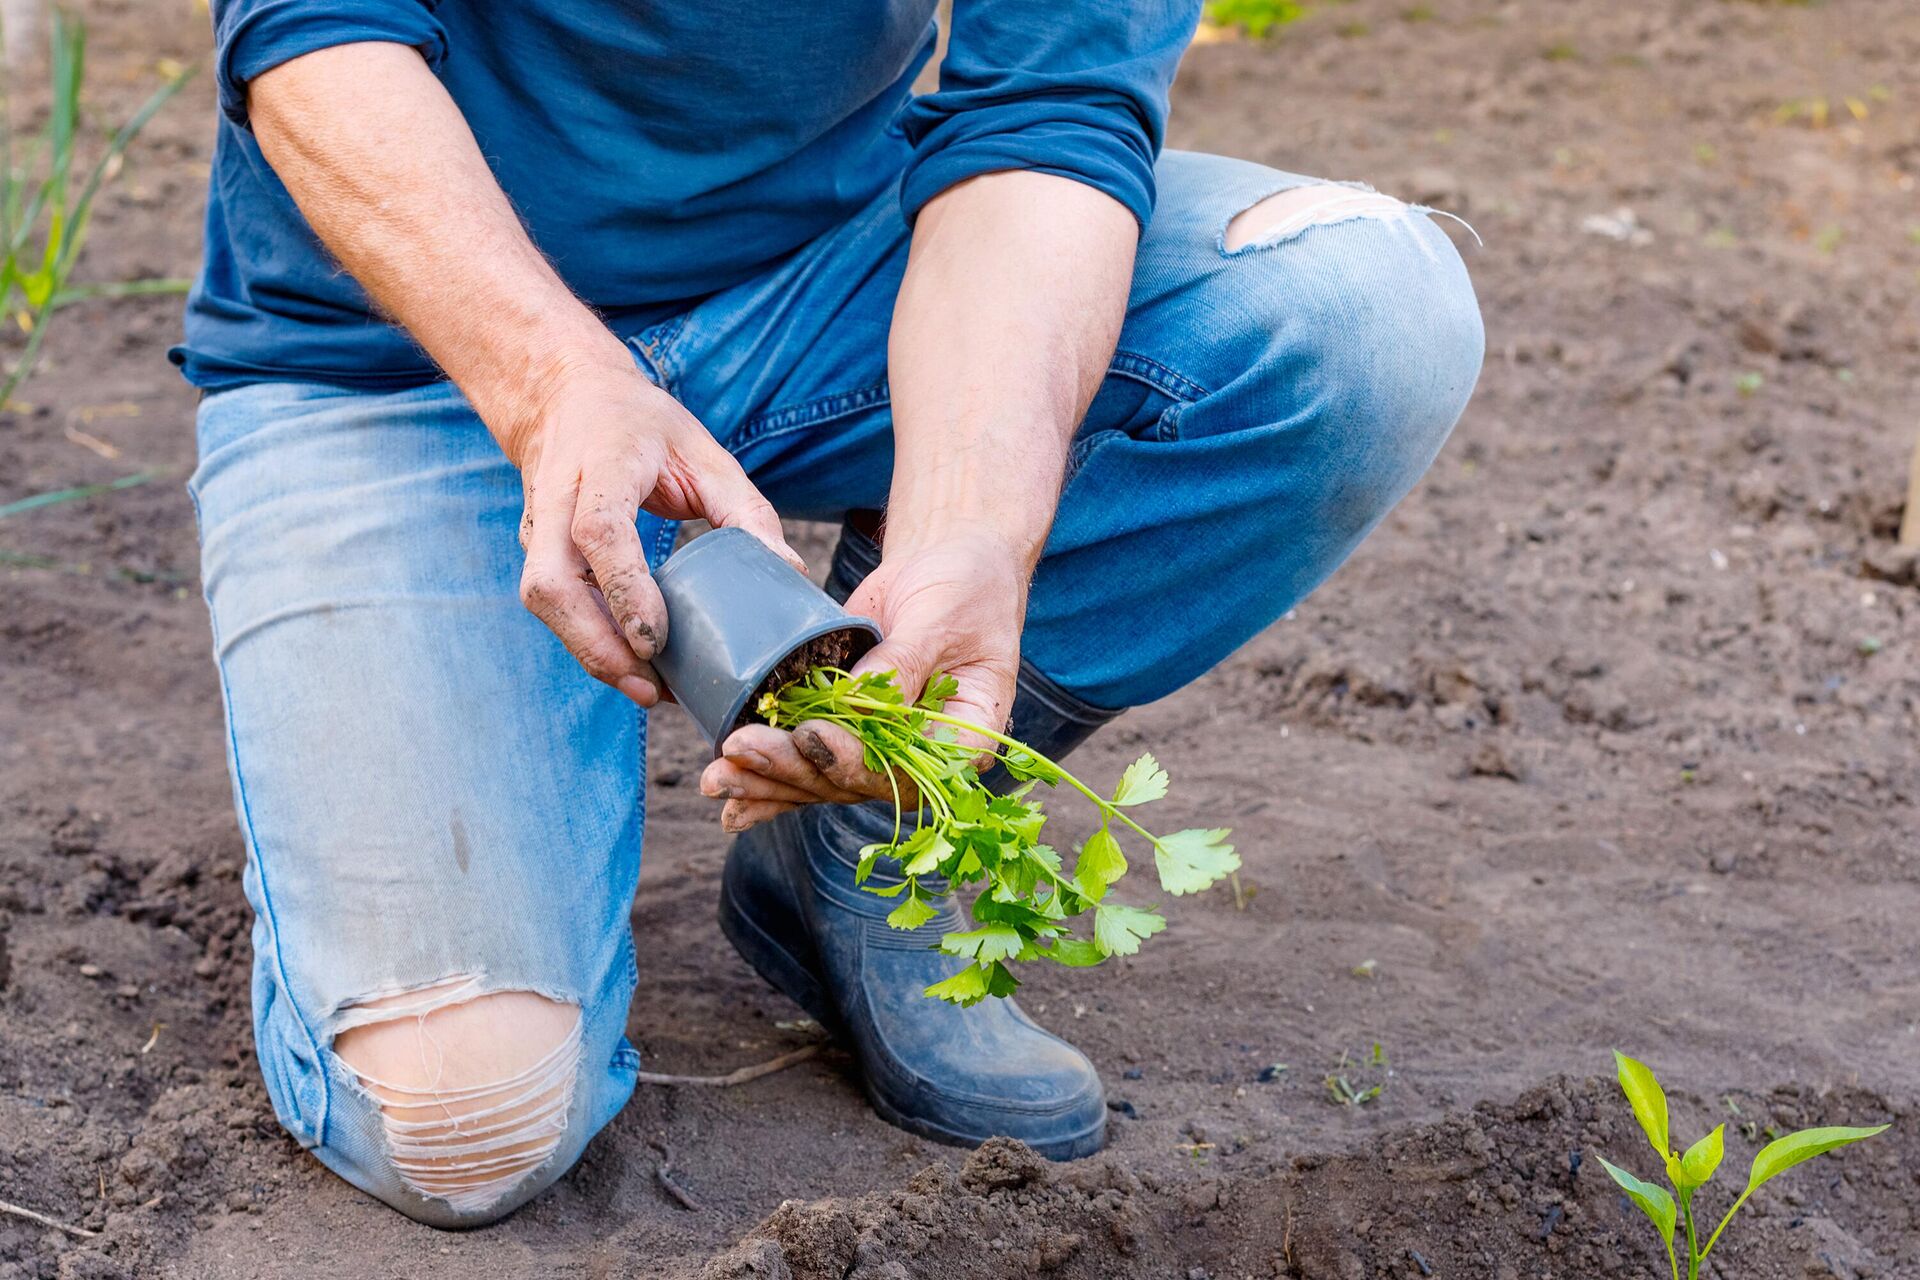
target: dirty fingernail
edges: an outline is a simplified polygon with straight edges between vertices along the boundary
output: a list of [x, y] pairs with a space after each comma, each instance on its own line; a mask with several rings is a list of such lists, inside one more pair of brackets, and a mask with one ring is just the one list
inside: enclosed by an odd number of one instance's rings
[[630, 617], [625, 623], [623, 629], [630, 646], [638, 657], [644, 661], [651, 659], [658, 651], [658, 635], [654, 628], [647, 622], [637, 617]]
[[795, 746], [805, 758], [817, 768], [823, 771], [833, 768], [836, 761], [832, 752], [815, 732], [808, 730], [796, 732], [794, 736]]
[[765, 773], [771, 770], [772, 764], [769, 758], [761, 752], [749, 750], [729, 752], [726, 757], [728, 760], [758, 772]]

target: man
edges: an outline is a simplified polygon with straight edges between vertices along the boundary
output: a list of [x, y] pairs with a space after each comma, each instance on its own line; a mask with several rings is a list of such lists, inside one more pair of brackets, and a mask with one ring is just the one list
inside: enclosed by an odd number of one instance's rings
[[[934, 48], [933, 0], [853, 0], [760, 12], [721, 0], [561, 0], [537, 7], [420, 0], [215, 0], [221, 122], [207, 214], [207, 253], [176, 360], [203, 391], [195, 494], [253, 908], [257, 1055], [281, 1121], [332, 1170], [413, 1217], [449, 1228], [495, 1220], [561, 1176], [630, 1094], [639, 1057], [623, 1037], [638, 968], [628, 919], [640, 857], [645, 719], [667, 621], [650, 575], [685, 518], [744, 528], [790, 559], [777, 514], [847, 521], [829, 582], [888, 636], [864, 662], [916, 691], [935, 670], [957, 677], [956, 710], [1061, 755], [1118, 712], [1187, 684], [1287, 610], [1329, 574], [1426, 469], [1467, 400], [1482, 354], [1479, 314], [1453, 245], [1422, 213], [1383, 196], [1213, 157], [1160, 153], [1169, 85], [1198, 0], [957, 0], [939, 92], [915, 99], [909, 87]], [[848, 1040], [872, 1103], [888, 1121], [947, 1142], [1011, 1134], [1060, 1159], [1100, 1147], [1105, 1109], [1094, 1066], [1004, 1001], [962, 1010], [920, 997], [954, 908], [908, 937], [883, 927], [885, 900], [853, 891], [853, 853], [892, 824], [884, 786], [830, 728], [741, 729], [701, 780], [736, 840], [724, 873], [722, 928], [759, 971]]]

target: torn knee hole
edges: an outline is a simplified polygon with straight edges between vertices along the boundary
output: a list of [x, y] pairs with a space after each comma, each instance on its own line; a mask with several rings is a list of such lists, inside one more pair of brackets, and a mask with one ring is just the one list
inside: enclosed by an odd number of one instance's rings
[[1264, 199], [1235, 215], [1227, 224], [1223, 244], [1229, 253], [1249, 247], [1282, 242], [1313, 226], [1366, 217], [1391, 218], [1406, 214], [1407, 206], [1392, 197], [1357, 188], [1331, 184], [1315, 184], [1286, 190]]
[[492, 1206], [553, 1155], [566, 1129], [580, 1056], [580, 1008], [527, 991], [482, 992], [477, 978], [462, 977], [425, 987], [351, 1003], [341, 1011], [346, 1028], [335, 1037], [334, 1050], [369, 1096], [378, 1102], [392, 1166], [411, 1189], [465, 1212]]

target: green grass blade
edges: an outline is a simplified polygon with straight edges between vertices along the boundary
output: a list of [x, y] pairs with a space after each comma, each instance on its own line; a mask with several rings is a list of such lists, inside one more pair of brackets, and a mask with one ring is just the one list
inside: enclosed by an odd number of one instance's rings
[[84, 499], [145, 484], [165, 476], [166, 470], [157, 468], [145, 470], [105, 483], [73, 487], [29, 496], [0, 506], [0, 519], [45, 507]]
[[175, 295], [187, 293], [194, 282], [184, 278], [145, 278], [136, 280], [76, 285], [64, 289], [53, 297], [51, 305], [55, 309], [90, 300], [162, 295]]
[[93, 166], [73, 207], [73, 228], [68, 237], [67, 264], [77, 254], [91, 211], [92, 204], [113, 161], [122, 155], [155, 114], [193, 78], [199, 68], [196, 64], [187, 67], [156, 90], [113, 136], [105, 152]]
[[45, 339], [49, 309], [41, 306], [30, 314], [30, 330], [27, 342], [13, 368], [0, 387], [0, 411], [4, 411], [9, 405], [13, 394], [30, 373], [36, 363]]
[[67, 181], [72, 167], [74, 142], [78, 123], [80, 94], [84, 76], [85, 26], [58, 7], [52, 14], [51, 41], [51, 76], [52, 94], [48, 132], [52, 150], [51, 169], [56, 209], [64, 203]]

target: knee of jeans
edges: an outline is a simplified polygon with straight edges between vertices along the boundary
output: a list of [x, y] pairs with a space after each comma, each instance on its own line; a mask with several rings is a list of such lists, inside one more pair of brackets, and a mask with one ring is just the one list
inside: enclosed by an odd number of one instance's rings
[[1383, 515], [1431, 464], [1463, 410], [1479, 374], [1485, 345], [1480, 311], [1459, 253], [1424, 210], [1374, 192], [1326, 183], [1282, 192], [1233, 215], [1222, 236], [1237, 311], [1265, 327], [1267, 338], [1246, 378], [1246, 392], [1278, 409], [1264, 416], [1294, 452], [1306, 441], [1322, 474], [1338, 477], [1325, 491], [1363, 526]]
[[352, 1001], [344, 1008], [332, 1050], [354, 1077], [365, 1098], [378, 1107], [388, 1161], [400, 1184], [429, 1204], [395, 1203], [396, 1208], [436, 1225], [468, 1228], [497, 1220], [565, 1173], [562, 1157], [579, 1146], [565, 1142], [580, 1072], [582, 1021], [580, 1006], [524, 990], [485, 991], [477, 978], [461, 976], [427, 987]]

